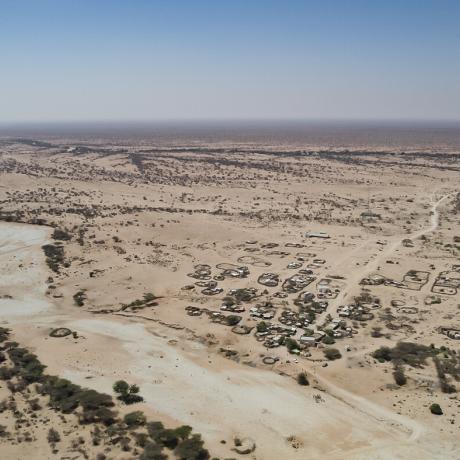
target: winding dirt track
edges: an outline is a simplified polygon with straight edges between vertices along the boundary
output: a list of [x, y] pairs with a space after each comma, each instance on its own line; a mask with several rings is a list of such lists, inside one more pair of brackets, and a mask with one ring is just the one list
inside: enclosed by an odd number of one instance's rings
[[353, 272], [346, 282], [346, 286], [331, 303], [332, 310], [335, 310], [338, 306], [343, 305], [349, 295], [358, 287], [361, 280], [376, 271], [378, 266], [386, 259], [391, 257], [397, 250], [401, 246], [404, 239], [415, 239], [432, 232], [438, 228], [439, 224], [439, 214], [438, 207], [448, 198], [453, 194], [446, 194], [441, 198], [434, 202], [432, 197], [432, 205], [430, 211], [430, 225], [410, 234], [405, 234], [393, 237], [391, 243], [388, 245], [371, 260], [366, 264], [360, 267], [354, 267]]

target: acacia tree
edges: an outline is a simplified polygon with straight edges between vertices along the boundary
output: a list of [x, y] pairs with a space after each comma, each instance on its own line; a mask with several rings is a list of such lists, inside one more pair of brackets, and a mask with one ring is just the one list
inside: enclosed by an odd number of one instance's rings
[[113, 388], [114, 392], [118, 394], [117, 398], [126, 404], [131, 404], [143, 401], [143, 397], [138, 394], [140, 390], [138, 385], [134, 384], [130, 385], [124, 380], [119, 380], [114, 383]]

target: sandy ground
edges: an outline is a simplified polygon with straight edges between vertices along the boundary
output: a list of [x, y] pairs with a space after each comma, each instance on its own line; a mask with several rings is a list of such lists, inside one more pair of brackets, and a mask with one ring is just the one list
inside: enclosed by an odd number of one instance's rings
[[[33, 349], [54, 370], [59, 369], [61, 375], [81, 384], [110, 393], [112, 382], [127, 373], [140, 384], [148, 406], [171, 419], [190, 424], [202, 433], [212, 448], [219, 450], [219, 440], [241, 433], [257, 440], [257, 458], [273, 459], [278, 458], [372, 458], [378, 459], [407, 458], [417, 452], [417, 458], [446, 458], [446, 453], [438, 454], [439, 446], [424, 443], [420, 436], [427, 430], [422, 425], [337, 388], [332, 391], [338, 398], [322, 393], [323, 402], [316, 403], [312, 397], [316, 390], [299, 388], [293, 381], [270, 372], [223, 363], [214, 357], [212, 367], [199, 363], [208, 355], [205, 348], [192, 343], [189, 350], [182, 351], [166, 342], [163, 338], [151, 334], [145, 326], [112, 319], [83, 318], [70, 310], [62, 311], [44, 296], [46, 272], [40, 247], [48, 237], [47, 228], [1, 223], [0, 230], [1, 291], [12, 296], [14, 301], [1, 300], [2, 323], [13, 327], [19, 323], [27, 323], [27, 328], [39, 328], [41, 332], [59, 319], [62, 324], [77, 330], [86, 337], [88, 350], [92, 341], [110, 347], [111, 358], [107, 349], [95, 367], [92, 361], [96, 349], [80, 355], [70, 368], [61, 359], [73, 345], [61, 342], [58, 348], [51, 341], [18, 334], [18, 338]], [[286, 440], [291, 435], [302, 441], [303, 446], [294, 450]]]
[[[146, 402], [138, 407], [172, 427], [186, 422], [202, 434], [211, 453], [222, 458], [234, 458], [233, 436], [250, 436], [258, 445], [251, 459], [358, 459], [459, 458], [458, 395], [442, 393], [433, 360], [418, 368], [405, 366], [407, 385], [399, 387], [394, 384], [392, 363], [378, 363], [370, 354], [382, 345], [393, 347], [399, 341], [457, 349], [458, 342], [439, 332], [440, 326], [460, 327], [458, 316], [459, 294], [439, 294], [439, 303], [426, 304], [437, 276], [460, 262], [459, 214], [454, 201], [458, 190], [458, 155], [452, 152], [443, 156], [431, 150], [422, 155], [389, 151], [300, 155], [286, 146], [232, 145], [196, 146], [196, 150], [145, 144], [96, 142], [77, 148], [66, 138], [44, 148], [25, 141], [0, 141], [0, 216], [29, 224], [0, 223], [0, 321], [12, 328], [15, 340], [31, 348], [48, 367], [49, 372], [109, 394], [114, 381], [121, 378], [139, 385]], [[254, 328], [260, 320], [249, 315], [250, 306], [268, 300], [276, 310], [275, 324], [283, 310], [294, 310], [295, 293], [281, 299], [275, 296], [281, 286], [266, 289], [256, 282], [260, 274], [273, 271], [283, 280], [297, 272], [287, 266], [301, 255], [303, 269], [311, 268], [316, 279], [303, 290], [319, 295], [319, 280], [332, 277], [340, 288], [323, 313], [318, 313], [311, 328], [327, 328], [341, 306], [349, 304], [364, 290], [379, 299], [379, 307], [369, 321], [344, 320], [354, 334], [336, 339], [334, 346], [343, 354], [340, 360], [326, 361], [323, 343], [309, 349], [305, 356], [290, 355], [284, 346], [268, 349], [253, 334], [237, 335], [231, 327], [211, 322], [207, 315], [189, 317], [184, 308], [191, 305], [218, 313], [229, 289], [258, 287], [260, 296], [244, 305], [241, 324]], [[222, 262], [240, 265], [249, 255], [262, 259], [267, 266], [248, 264], [248, 277], [218, 280], [223, 292], [209, 297], [190, 275], [197, 264], [209, 264], [215, 276]], [[72, 239], [62, 242], [66, 262], [56, 274], [47, 267], [41, 246], [46, 242], [55, 243], [51, 227], [65, 229]], [[399, 282], [411, 269], [426, 272], [429, 280], [418, 290], [385, 285], [361, 286], [362, 278], [377, 274]], [[155, 305], [123, 310], [123, 306], [142, 298], [147, 292], [159, 296]], [[50, 329], [63, 326], [76, 331], [78, 338], [51, 339]], [[294, 380], [300, 371], [308, 372], [310, 387], [301, 387]], [[429, 413], [429, 405], [439, 401], [445, 414], [440, 418]], [[306, 238], [305, 231], [326, 231], [330, 239]], [[84, 305], [76, 306], [74, 294], [84, 293]], [[236, 352], [236, 360], [225, 358], [221, 349]], [[262, 363], [267, 355], [279, 359], [273, 366]], [[413, 309], [413, 313], [402, 313], [394, 301]], [[371, 210], [379, 216], [368, 220], [362, 215]], [[38, 219], [49, 226], [30, 225]]]

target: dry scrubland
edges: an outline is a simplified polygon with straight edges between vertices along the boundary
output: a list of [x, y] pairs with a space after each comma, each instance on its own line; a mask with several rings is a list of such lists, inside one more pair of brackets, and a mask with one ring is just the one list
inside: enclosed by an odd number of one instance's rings
[[[0, 355], [0, 446], [2, 458], [115, 459], [185, 458], [326, 459], [459, 458], [460, 322], [459, 318], [460, 288], [460, 153], [432, 152], [305, 150], [258, 145], [155, 145], [143, 142], [5, 139], [0, 141], [0, 304], [3, 336]], [[144, 401], [128, 405], [117, 399], [112, 387], [120, 379], [137, 386]], [[305, 232], [325, 232], [329, 238], [309, 235]]]

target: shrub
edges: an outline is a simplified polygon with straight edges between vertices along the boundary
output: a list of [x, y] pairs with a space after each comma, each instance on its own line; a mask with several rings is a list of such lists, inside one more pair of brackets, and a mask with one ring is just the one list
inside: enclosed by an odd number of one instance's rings
[[138, 386], [134, 384], [130, 386], [127, 382], [121, 380], [116, 382], [113, 386], [113, 390], [119, 395], [116, 397], [127, 405], [137, 403], [143, 401], [143, 397], [138, 394], [139, 390]]
[[382, 327], [373, 327], [372, 331], [371, 332], [371, 337], [375, 338], [379, 338], [382, 337], [381, 328]]
[[59, 272], [59, 267], [64, 261], [64, 247], [51, 244], [48, 244], [43, 246], [42, 247], [46, 257], [46, 262], [50, 269], [57, 273]]
[[115, 412], [106, 407], [103, 406], [96, 409], [84, 411], [80, 416], [80, 424], [96, 423], [100, 423], [109, 426], [113, 425], [117, 421], [116, 412]]
[[175, 448], [174, 453], [179, 459], [184, 460], [207, 460], [210, 456], [208, 451], [203, 448], [203, 442], [199, 434], [196, 434], [189, 438], [183, 441]]
[[145, 433], [134, 433], [135, 438], [136, 442], [136, 445], [140, 447], [145, 447], [149, 441], [149, 438], [147, 434]]
[[164, 429], [164, 426], [162, 422], [151, 422], [147, 424], [147, 430], [150, 437], [154, 440], [156, 440]]
[[49, 444], [54, 444], [60, 441], [61, 439], [60, 435], [55, 429], [51, 428], [50, 428], [48, 432], [47, 439]]
[[258, 323], [256, 327], [257, 331], [263, 333], [263, 332], [267, 332], [268, 328], [268, 326], [266, 322], [264, 321], [262, 321]]
[[444, 380], [441, 380], [440, 383], [441, 391], [444, 393], [450, 394], [458, 392], [457, 391], [456, 386], [449, 383]]
[[53, 233], [52, 236], [53, 239], [58, 240], [67, 241], [71, 239], [71, 235], [65, 230], [61, 230], [63, 229], [56, 228]]
[[5, 367], [0, 367], [0, 380], [8, 381], [9, 380], [15, 375], [15, 371], [11, 368]]
[[304, 386], [308, 386], [309, 384], [308, 378], [306, 373], [304, 372], [302, 372], [298, 374], [297, 379], [298, 384]]
[[232, 294], [235, 299], [237, 303], [243, 302], [247, 302], [251, 301], [254, 297], [255, 296], [251, 291], [244, 289], [238, 289]]
[[156, 296], [152, 293], [145, 293], [143, 297], [145, 302], [150, 302], [155, 300], [156, 298], [157, 300], [157, 296]]
[[382, 363], [387, 361], [391, 361], [391, 350], [390, 348], [385, 346], [381, 346], [381, 347], [372, 353], [372, 356], [380, 362]]
[[93, 410], [97, 409], [101, 407], [110, 407], [114, 406], [112, 398], [110, 395], [100, 393], [94, 390], [89, 390], [83, 389], [78, 394], [78, 399], [80, 404], [84, 410]]
[[236, 302], [234, 298], [230, 296], [227, 296], [223, 298], [223, 304], [228, 306], [232, 306], [235, 305]]
[[404, 370], [400, 367], [399, 367], [394, 370], [393, 375], [395, 382], [397, 385], [402, 386], [406, 384], [407, 383], [407, 379], [404, 373]]
[[10, 330], [6, 328], [0, 327], [0, 343], [2, 343], [6, 341], [9, 338]]
[[9, 350], [8, 354], [14, 365], [14, 372], [21, 377], [27, 383], [39, 382], [42, 378], [45, 367], [40, 362], [34, 354], [30, 353], [27, 349], [17, 347]]
[[78, 307], [84, 306], [84, 302], [86, 299], [85, 291], [83, 290], [81, 290], [79, 291], [73, 295], [74, 302]]
[[174, 430], [178, 437], [184, 440], [188, 438], [192, 432], [192, 427], [187, 425], [182, 425]]
[[241, 320], [241, 316], [235, 315], [230, 315], [225, 318], [225, 323], [229, 326], [234, 326], [240, 322]]
[[78, 408], [79, 402], [76, 396], [78, 392], [79, 388], [78, 386], [65, 379], [61, 379], [57, 377], [49, 377], [40, 388], [40, 393], [43, 395], [49, 395], [49, 406], [55, 409], [57, 409], [65, 413], [69, 413]]
[[42, 408], [41, 404], [40, 406], [39, 399], [37, 398], [35, 398], [31, 400], [30, 399], [29, 403], [31, 410], [36, 411], [41, 410]]
[[146, 418], [142, 411], [134, 411], [125, 415], [123, 421], [130, 427], [135, 427], [143, 425], [146, 423]]
[[143, 453], [140, 455], [139, 459], [142, 460], [166, 460], [167, 456], [166, 455], [162, 453], [162, 447], [157, 444], [151, 442], [145, 445]]
[[423, 364], [425, 364], [427, 358], [435, 356], [440, 351], [427, 346], [409, 342], [398, 342], [395, 347], [391, 348], [382, 346], [372, 354], [374, 358], [381, 362], [390, 361], [403, 362], [413, 367], [419, 367]]
[[443, 412], [439, 404], [435, 403], [432, 403], [430, 407], [430, 411], [432, 414], [439, 415], [443, 415]]
[[6, 426], [2, 425], [0, 425], [0, 438], [3, 438], [9, 436], [9, 432], [7, 430]]
[[300, 346], [296, 340], [288, 337], [287, 339], [286, 337], [284, 344], [285, 342], [286, 347], [291, 354], [294, 349], [298, 349], [297, 350], [301, 347]]
[[327, 345], [331, 345], [335, 343], [335, 342], [334, 338], [329, 335], [325, 335], [322, 341], [322, 342]]
[[159, 444], [163, 445], [169, 449], [173, 449], [178, 445], [179, 441], [178, 435], [176, 434], [175, 430], [169, 429], [164, 429], [161, 433], [158, 439]]
[[340, 359], [342, 356], [339, 350], [335, 348], [326, 348], [324, 351], [324, 353], [325, 357], [329, 360], [333, 360]]
[[120, 394], [124, 394], [128, 393], [129, 389], [129, 384], [125, 381], [121, 380], [114, 382], [113, 388], [114, 392]]

